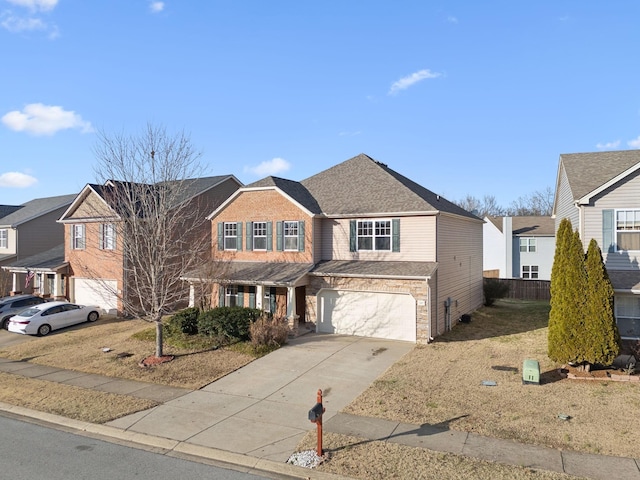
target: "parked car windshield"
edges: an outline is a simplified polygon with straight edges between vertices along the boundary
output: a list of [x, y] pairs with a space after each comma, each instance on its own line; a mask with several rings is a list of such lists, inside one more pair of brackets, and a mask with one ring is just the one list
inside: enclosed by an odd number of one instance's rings
[[19, 313], [18, 316], [27, 317], [31, 317], [38, 314], [42, 310], [40, 310], [36, 308], [29, 308]]

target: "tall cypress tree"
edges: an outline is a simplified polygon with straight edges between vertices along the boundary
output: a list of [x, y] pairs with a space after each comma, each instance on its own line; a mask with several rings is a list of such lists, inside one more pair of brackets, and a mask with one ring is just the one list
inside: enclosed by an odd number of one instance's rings
[[548, 338], [548, 355], [551, 360], [564, 363], [583, 363], [583, 332], [585, 320], [584, 303], [585, 303], [586, 273], [584, 265], [584, 250], [578, 232], [573, 232], [571, 222], [566, 218], [561, 221], [556, 236], [556, 247], [551, 275], [551, 295]]
[[585, 311], [585, 323], [583, 343], [584, 349], [583, 362], [590, 364], [597, 364], [610, 365], [620, 352], [620, 338], [614, 315], [614, 292], [605, 267], [600, 249], [596, 241], [592, 239], [589, 244], [585, 264], [587, 279]]

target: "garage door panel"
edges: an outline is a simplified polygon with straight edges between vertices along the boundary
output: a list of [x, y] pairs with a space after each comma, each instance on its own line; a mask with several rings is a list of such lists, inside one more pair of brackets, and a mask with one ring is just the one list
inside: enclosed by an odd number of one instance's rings
[[318, 296], [318, 330], [322, 332], [355, 335], [411, 341], [416, 341], [416, 311], [415, 300], [411, 295], [405, 294], [353, 291], [323, 290]]
[[117, 295], [115, 294], [118, 283], [114, 280], [101, 280], [76, 278], [74, 284], [75, 303], [83, 305], [87, 305], [98, 306], [102, 309], [104, 313], [113, 314], [117, 314]]

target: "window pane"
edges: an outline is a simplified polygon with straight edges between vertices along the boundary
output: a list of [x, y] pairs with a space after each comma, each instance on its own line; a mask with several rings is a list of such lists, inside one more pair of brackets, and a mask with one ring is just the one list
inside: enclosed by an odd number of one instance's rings
[[618, 250], [640, 250], [640, 232], [637, 233], [629, 231], [630, 232], [618, 232], [617, 237], [617, 246]]
[[284, 224], [284, 249], [298, 251], [298, 221], [285, 221]]
[[359, 237], [358, 240], [358, 250], [372, 250], [372, 238], [370, 237]]
[[266, 250], [266, 222], [253, 222], [253, 250]]
[[375, 242], [376, 250], [390, 250], [391, 245], [391, 241], [390, 237], [376, 237]]
[[224, 223], [224, 250], [237, 250], [237, 223]]

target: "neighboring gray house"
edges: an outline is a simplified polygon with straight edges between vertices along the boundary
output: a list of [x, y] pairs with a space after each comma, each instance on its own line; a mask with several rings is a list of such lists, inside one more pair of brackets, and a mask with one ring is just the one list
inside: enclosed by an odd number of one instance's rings
[[[53, 288], [53, 284], [46, 280], [46, 276], [39, 276], [40, 272], [34, 271], [26, 283], [28, 273], [27, 269], [21, 269], [20, 263], [26, 259], [37, 255], [41, 255], [40, 262], [45, 260], [42, 255], [49, 251], [49, 255], [56, 256], [51, 250], [64, 244], [64, 228], [56, 222], [60, 215], [69, 207], [76, 194], [35, 199], [18, 206], [0, 206], [0, 213], [9, 212], [0, 218], [0, 266], [2, 270], [0, 285], [0, 295], [5, 295], [11, 292], [31, 292], [35, 290], [39, 293], [43, 293], [47, 285]], [[13, 271], [13, 267], [17, 267], [19, 271]]]
[[595, 239], [601, 248], [606, 267], [615, 292], [615, 314], [621, 337], [628, 339], [640, 339], [640, 150], [568, 154], [560, 155], [553, 213], [555, 218], [556, 230], [562, 218], [568, 218], [579, 233], [586, 251], [591, 239]]
[[213, 305], [246, 305], [269, 311], [280, 317], [286, 317], [294, 328], [300, 322], [314, 323], [317, 331], [394, 339], [424, 343], [451, 328], [463, 314], [469, 314], [482, 304], [482, 220], [363, 153], [302, 181], [268, 177], [238, 190], [210, 215], [214, 243], [214, 257], [222, 260], [226, 270], [213, 282], [212, 295]]
[[550, 280], [551, 272], [555, 251], [555, 223], [553, 217], [545, 216], [488, 217], [487, 216], [483, 228], [483, 270], [485, 276], [499, 278], [515, 278], [545, 280]]

